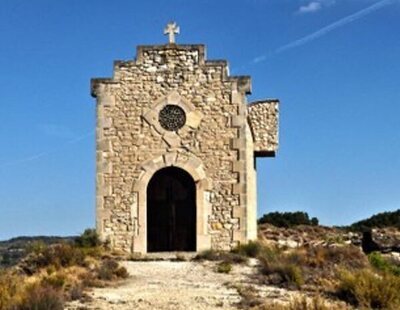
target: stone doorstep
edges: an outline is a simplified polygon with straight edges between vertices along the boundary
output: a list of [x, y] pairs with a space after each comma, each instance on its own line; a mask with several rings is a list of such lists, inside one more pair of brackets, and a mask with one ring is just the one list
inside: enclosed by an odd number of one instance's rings
[[149, 260], [150, 261], [176, 261], [178, 257], [183, 259], [188, 261], [189, 260], [193, 259], [197, 254], [198, 256], [198, 252], [186, 252], [177, 251], [173, 252], [153, 252], [144, 254], [136, 253], [132, 255], [134, 259], [133, 260], [141, 261], [141, 260], [145, 261]]

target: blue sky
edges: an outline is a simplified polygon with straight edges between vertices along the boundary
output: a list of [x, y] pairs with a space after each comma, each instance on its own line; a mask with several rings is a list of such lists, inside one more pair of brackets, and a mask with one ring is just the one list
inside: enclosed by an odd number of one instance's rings
[[95, 162], [94, 128], [95, 124], [95, 101], [90, 96], [89, 84], [91, 77], [111, 77], [113, 59], [134, 59], [136, 44], [164, 44], [168, 39], [161, 34], [167, 21], [176, 20], [181, 28], [177, 43], [206, 43], [208, 59], [228, 59], [232, 74], [252, 76], [253, 92], [248, 101], [266, 98], [281, 99], [280, 148], [275, 159], [258, 159], [258, 184], [259, 212], [301, 210], [318, 217], [323, 224], [348, 224], [376, 213], [400, 208], [400, 35], [400, 0], [251, 0], [233, 1], [197, 0], [150, 1], [38, 0], [0, 0], [0, 137], [2, 142], [0, 156], [0, 239], [21, 235], [65, 235], [80, 233], [84, 228], [94, 226]]

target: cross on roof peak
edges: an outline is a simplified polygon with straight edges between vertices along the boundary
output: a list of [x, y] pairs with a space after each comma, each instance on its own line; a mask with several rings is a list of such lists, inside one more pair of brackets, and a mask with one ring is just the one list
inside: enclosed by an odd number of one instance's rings
[[175, 34], [179, 34], [180, 33], [180, 29], [179, 26], [177, 26], [176, 22], [169, 22], [165, 28], [164, 30], [164, 34], [169, 36], [169, 44], [174, 44], [175, 42]]

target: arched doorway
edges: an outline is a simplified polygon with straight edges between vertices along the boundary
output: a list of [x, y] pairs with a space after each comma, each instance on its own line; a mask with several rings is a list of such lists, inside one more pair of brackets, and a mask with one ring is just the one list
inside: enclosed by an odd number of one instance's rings
[[149, 183], [147, 189], [147, 252], [174, 251], [196, 251], [196, 187], [193, 179], [187, 172], [182, 169], [174, 167], [168, 167], [159, 170], [154, 174]]

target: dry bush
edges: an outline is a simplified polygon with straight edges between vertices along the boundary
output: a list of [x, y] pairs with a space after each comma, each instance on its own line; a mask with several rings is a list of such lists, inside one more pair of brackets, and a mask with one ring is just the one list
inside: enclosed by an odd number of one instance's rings
[[287, 304], [280, 303], [274, 302], [268, 302], [252, 309], [263, 310], [340, 310], [347, 309], [347, 307], [342, 305], [333, 304], [324, 300], [324, 299], [317, 295], [313, 297], [308, 298], [305, 296], [298, 296], [294, 298]]
[[376, 274], [369, 270], [364, 269], [356, 272], [342, 271], [340, 275], [340, 283], [337, 291], [339, 298], [356, 306], [368, 309], [400, 309], [400, 278], [388, 273], [384, 273], [381, 275]]
[[304, 263], [311, 267], [315, 267], [326, 268], [327, 264], [332, 265], [340, 265], [355, 269], [362, 268], [367, 266], [367, 261], [365, 256], [359, 248], [352, 245], [347, 246], [331, 247], [312, 247], [308, 248], [304, 253], [305, 259]]
[[271, 262], [263, 261], [262, 263], [263, 265], [262, 272], [266, 275], [270, 276], [269, 281], [273, 284], [286, 284], [291, 287], [296, 288], [300, 288], [304, 284], [304, 280], [303, 273], [300, 267], [294, 264], [288, 263], [284, 261], [280, 262]]
[[123, 267], [119, 266], [118, 262], [112, 259], [105, 259], [101, 264], [98, 270], [97, 271], [97, 278], [101, 280], [109, 281], [118, 279], [119, 278], [127, 278], [129, 275], [125, 267]]
[[283, 253], [280, 249], [271, 247], [270, 248], [264, 247], [262, 253], [259, 258], [261, 265], [261, 272], [267, 276], [267, 280], [272, 284], [285, 284], [296, 288], [300, 288], [304, 283], [303, 272], [297, 261], [302, 257], [293, 254]]
[[57, 290], [50, 286], [43, 285], [38, 283], [35, 283], [26, 288], [20, 301], [14, 309], [23, 310], [60, 310], [64, 309], [64, 298], [61, 291]]
[[6, 310], [10, 309], [14, 306], [20, 295], [22, 290], [23, 278], [8, 271], [0, 271], [0, 310]]
[[84, 286], [81, 284], [76, 284], [72, 286], [66, 291], [67, 296], [66, 296], [68, 300], [77, 300], [81, 299], [85, 296], [84, 291]]
[[177, 253], [176, 256], [175, 260], [179, 262], [183, 262], [188, 260], [187, 259], [184, 254], [180, 253]]
[[266, 275], [270, 284], [286, 284], [300, 288], [304, 283], [318, 285], [322, 282], [326, 284], [332, 283], [336, 281], [336, 270], [339, 265], [351, 269], [358, 269], [368, 266], [368, 262], [364, 254], [356, 247], [352, 246], [330, 247], [303, 247], [284, 251], [276, 247], [260, 246], [258, 257], [262, 265], [261, 272]]
[[230, 273], [232, 269], [232, 264], [228, 262], [223, 261], [219, 263], [218, 264], [216, 270], [219, 273]]
[[201, 252], [197, 254], [194, 260], [199, 260], [220, 261], [224, 261], [228, 263], [234, 264], [235, 263], [243, 263], [247, 262], [248, 258], [243, 255], [236, 253], [228, 252], [224, 251], [220, 251], [209, 249], [211, 250], [206, 250]]
[[241, 244], [232, 250], [233, 253], [236, 253], [245, 256], [255, 258], [259, 256], [262, 251], [263, 247], [261, 243], [257, 241], [250, 241], [246, 244]]
[[40, 247], [36, 247], [34, 251], [24, 260], [24, 270], [28, 271], [28, 274], [37, 272], [37, 269], [53, 266], [57, 269], [63, 267], [67, 267], [75, 265], [84, 265], [85, 255], [81, 249], [65, 243], [48, 246]]
[[259, 306], [264, 303], [263, 302], [262, 298], [260, 298], [256, 292], [258, 292], [250, 286], [243, 286], [237, 285], [232, 287], [238, 291], [238, 292], [241, 298], [240, 302], [236, 305], [240, 308], [245, 309], [258, 309], [257, 306]]
[[62, 289], [66, 283], [67, 279], [66, 275], [64, 273], [60, 272], [56, 272], [42, 278], [41, 283], [45, 286], [49, 286], [55, 289]]

